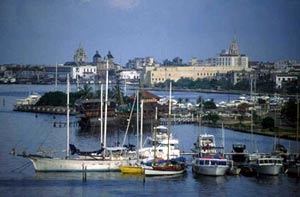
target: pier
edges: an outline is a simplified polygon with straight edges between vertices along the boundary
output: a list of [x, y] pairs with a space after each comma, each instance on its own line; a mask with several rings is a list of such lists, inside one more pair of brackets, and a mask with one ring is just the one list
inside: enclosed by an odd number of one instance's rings
[[[39, 113], [57, 114], [65, 114], [67, 113], [67, 109], [66, 107], [58, 106], [43, 106], [25, 105], [17, 105], [14, 107], [14, 111], [28, 112]], [[70, 115], [74, 115], [76, 114], [76, 110], [72, 108], [70, 108]]]

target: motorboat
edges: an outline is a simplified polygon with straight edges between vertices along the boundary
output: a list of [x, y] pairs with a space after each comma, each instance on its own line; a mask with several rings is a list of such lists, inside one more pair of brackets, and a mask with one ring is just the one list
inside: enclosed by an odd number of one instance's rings
[[199, 157], [194, 158], [194, 159], [192, 162], [192, 171], [196, 174], [214, 176], [224, 176], [230, 167], [229, 160], [220, 155], [216, 154], [214, 155], [207, 155]]
[[279, 157], [281, 156], [266, 154], [261, 154], [257, 153], [256, 156], [251, 155], [249, 166], [254, 169], [257, 174], [268, 175], [277, 175], [281, 172], [283, 165], [283, 158]]

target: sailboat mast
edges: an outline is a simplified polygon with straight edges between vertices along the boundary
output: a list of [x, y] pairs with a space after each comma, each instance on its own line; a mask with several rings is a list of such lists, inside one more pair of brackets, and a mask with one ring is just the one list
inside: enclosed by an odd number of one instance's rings
[[139, 146], [139, 92], [137, 89], [136, 93], [137, 97], [137, 103], [136, 108], [137, 106], [136, 111], [137, 109], [136, 114], [136, 118], [137, 124], [136, 122], [137, 126], [136, 128], [137, 130], [137, 149], [141, 148]]
[[104, 142], [104, 147], [106, 147], [106, 142], [107, 126], [107, 113], [108, 97], [108, 60], [107, 58], [106, 67], [106, 83], [105, 98], [105, 115], [104, 120], [105, 118], [104, 125], [104, 134], [103, 139], [104, 137], [103, 144]]
[[56, 63], [55, 76], [55, 91], [57, 91], [57, 74], [58, 68], [57, 67], [57, 63]]
[[[156, 155], [157, 140], [157, 125], [155, 125], [154, 130], [154, 162], [156, 162], [156, 157], [157, 153]], [[158, 118], [157, 117], [158, 110], [156, 105], [155, 110], [155, 121], [156, 123]]]
[[67, 142], [66, 153], [66, 158], [69, 158], [69, 150], [70, 138], [69, 140], [70, 136], [69, 138], [70, 133], [69, 135], [70, 131], [69, 126], [70, 125], [69, 122], [69, 96], [70, 86], [69, 77], [69, 73], [67, 76], [67, 132], [66, 136], [67, 134], [66, 138], [67, 140], [66, 144]]
[[298, 156], [299, 153], [299, 147], [298, 143], [299, 137], [299, 98], [297, 93], [297, 125], [296, 123], [297, 127], [296, 140], [296, 152]]
[[143, 99], [141, 99], [141, 116], [140, 131], [140, 148], [142, 148], [143, 144]]
[[100, 106], [101, 104], [100, 108], [101, 112], [100, 110], [100, 128], [101, 126], [100, 131], [100, 142], [102, 147], [103, 141], [103, 84], [101, 84], [100, 89]]
[[170, 135], [171, 119], [171, 95], [172, 87], [172, 83], [170, 80], [170, 84], [169, 97], [169, 105], [168, 120], [168, 145], [167, 158], [169, 161], [169, 153], [170, 149], [169, 151], [170, 141]]
[[[252, 149], [254, 152], [254, 148], [253, 133], [253, 112], [254, 104], [251, 109], [251, 135]], [[254, 103], [253, 96], [253, 81], [251, 77], [250, 84], [250, 97], [252, 102]]]

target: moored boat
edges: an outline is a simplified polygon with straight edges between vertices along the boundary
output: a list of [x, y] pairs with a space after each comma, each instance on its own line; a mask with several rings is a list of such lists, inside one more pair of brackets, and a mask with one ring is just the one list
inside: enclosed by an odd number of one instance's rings
[[120, 171], [125, 174], [143, 174], [144, 172], [144, 168], [143, 170], [142, 166], [132, 166], [126, 165], [122, 165], [120, 166], [119, 167]]
[[229, 161], [225, 158], [221, 156], [216, 154], [217, 155], [211, 155], [199, 157], [196, 157], [192, 162], [192, 171], [196, 174], [214, 176], [221, 176], [225, 175], [229, 168]]
[[[119, 165], [133, 165], [137, 161], [126, 154], [126, 150], [124, 148], [108, 147], [106, 145], [106, 137], [104, 137], [103, 150], [99, 152], [82, 152], [78, 150], [74, 147], [77, 154], [76, 157], [70, 155], [70, 150], [69, 143], [70, 145], [69, 132], [70, 134], [69, 127], [69, 91], [70, 87], [69, 80], [69, 75], [67, 78], [67, 119], [66, 123], [67, 143], [66, 158], [59, 158], [41, 155], [29, 154], [21, 154], [17, 155], [30, 159], [36, 171], [51, 172], [55, 171], [57, 172], [80, 171], [119, 171]], [[108, 63], [107, 61], [106, 80], [106, 98], [105, 113], [104, 136], [106, 136], [107, 124], [107, 118], [108, 84]]]
[[283, 165], [283, 158], [280, 157], [275, 155], [263, 154], [257, 154], [257, 158], [250, 161], [250, 167], [254, 169], [257, 174], [268, 175], [277, 175], [281, 172]]

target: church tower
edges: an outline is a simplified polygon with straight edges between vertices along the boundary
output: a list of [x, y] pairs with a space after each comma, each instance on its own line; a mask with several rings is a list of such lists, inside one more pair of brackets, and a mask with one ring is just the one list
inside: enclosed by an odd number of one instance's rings
[[231, 55], [238, 56], [239, 54], [239, 50], [236, 39], [234, 37], [233, 39], [229, 49], [229, 54]]
[[87, 61], [88, 60], [87, 55], [86, 53], [81, 45], [81, 43], [79, 47], [76, 51], [74, 57], [74, 62], [78, 65], [84, 65]]

